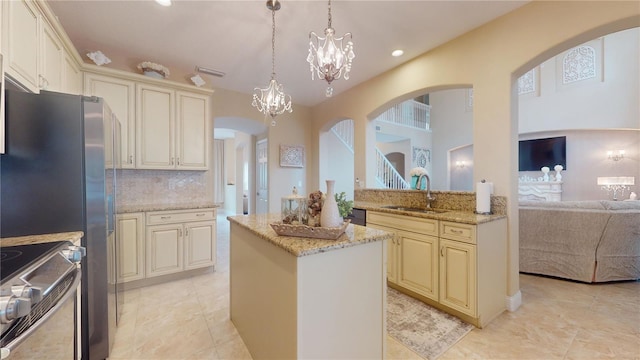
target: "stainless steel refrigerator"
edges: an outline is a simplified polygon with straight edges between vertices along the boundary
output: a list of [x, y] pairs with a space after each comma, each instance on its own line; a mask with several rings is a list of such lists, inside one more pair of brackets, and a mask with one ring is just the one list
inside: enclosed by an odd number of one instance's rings
[[83, 231], [82, 246], [86, 247], [88, 253], [82, 262], [81, 325], [82, 359], [86, 360], [107, 359], [114, 337], [121, 292], [115, 276], [117, 257], [115, 219], [117, 175], [119, 168], [119, 123], [101, 98], [64, 94], [44, 91], [38, 94], [7, 90], [5, 94], [6, 145], [5, 154], [0, 156], [0, 237], [7, 237], [58, 232]]

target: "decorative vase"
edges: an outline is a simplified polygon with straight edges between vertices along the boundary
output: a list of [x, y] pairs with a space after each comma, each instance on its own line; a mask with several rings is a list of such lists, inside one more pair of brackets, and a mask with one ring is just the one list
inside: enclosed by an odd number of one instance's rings
[[336, 200], [335, 201], [334, 190], [335, 180], [326, 180], [327, 190], [326, 197], [323, 204], [322, 209], [320, 216], [320, 223], [322, 227], [340, 227], [343, 223], [343, 219], [340, 215]]
[[419, 176], [417, 175], [415, 175], [411, 177], [411, 189], [422, 190], [424, 190], [426, 187], [426, 180], [427, 179], [423, 178], [421, 184], [418, 184]]

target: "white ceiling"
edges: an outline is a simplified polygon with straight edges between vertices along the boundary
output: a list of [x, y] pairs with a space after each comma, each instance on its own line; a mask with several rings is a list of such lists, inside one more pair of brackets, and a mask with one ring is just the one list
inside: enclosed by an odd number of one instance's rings
[[[174, 0], [172, 7], [163, 7], [150, 0], [119, 1], [75, 0], [50, 0], [49, 4], [85, 61], [90, 62], [85, 53], [99, 49], [114, 61], [108, 67], [133, 70], [139, 62], [150, 61], [166, 65], [171, 71], [171, 80], [182, 81], [192, 75], [196, 65], [215, 69], [227, 73], [223, 78], [201, 75], [207, 83], [204, 87], [221, 88], [252, 94], [254, 87], [266, 87], [271, 75], [271, 13], [266, 7], [266, 1], [235, 0], [231, 1], [198, 1]], [[523, 5], [529, 1], [431, 1], [427, 0], [391, 1], [333, 0], [332, 5], [332, 24], [338, 36], [351, 31], [353, 37], [355, 57], [350, 79], [334, 81], [334, 96], [358, 84]], [[296, 104], [311, 106], [323, 102], [326, 83], [311, 79], [307, 57], [310, 30], [322, 35], [327, 23], [327, 1], [281, 0], [282, 9], [276, 12], [276, 77]], [[399, 47], [406, 53], [401, 57], [395, 58], [389, 54]]]

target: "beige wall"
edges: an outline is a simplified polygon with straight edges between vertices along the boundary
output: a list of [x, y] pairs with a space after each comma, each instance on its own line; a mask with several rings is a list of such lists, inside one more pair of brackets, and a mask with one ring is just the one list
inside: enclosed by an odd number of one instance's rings
[[[601, 35], [640, 25], [640, 9], [636, 2], [535, 1], [379, 76], [361, 84], [313, 108], [313, 116], [315, 147], [320, 129], [327, 123], [338, 118], [352, 118], [355, 122], [356, 131], [355, 146], [356, 150], [355, 175], [369, 182], [373, 180], [374, 157], [365, 150], [375, 139], [368, 121], [391, 104], [421, 94], [443, 88], [467, 86], [474, 88], [474, 122], [473, 126], [474, 160], [474, 181], [485, 178], [494, 180], [496, 194], [508, 197], [509, 234], [509, 269], [508, 296], [516, 296], [519, 292], [518, 261], [517, 162], [517, 101], [514, 83], [523, 73], [553, 55]], [[314, 181], [310, 186], [317, 187], [317, 168], [308, 170], [307, 176]], [[309, 163], [317, 163], [317, 154]]]

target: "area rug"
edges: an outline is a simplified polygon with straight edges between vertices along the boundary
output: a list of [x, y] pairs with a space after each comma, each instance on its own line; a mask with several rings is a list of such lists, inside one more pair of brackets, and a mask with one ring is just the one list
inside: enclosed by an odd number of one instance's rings
[[436, 309], [420, 301], [403, 294], [392, 288], [387, 289], [387, 334], [421, 356], [430, 360], [436, 359], [473, 329], [475, 327], [453, 316]]

